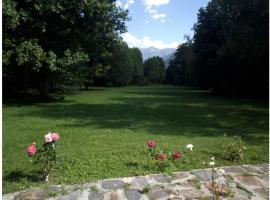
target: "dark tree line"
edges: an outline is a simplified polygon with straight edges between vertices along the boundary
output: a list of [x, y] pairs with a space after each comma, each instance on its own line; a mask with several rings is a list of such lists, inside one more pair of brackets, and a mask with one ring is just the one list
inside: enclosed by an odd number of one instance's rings
[[[141, 85], [154, 81], [147, 81], [147, 76], [144, 75], [144, 66], [141, 53], [138, 48], [129, 48], [122, 40], [120, 34], [126, 32], [126, 27], [125, 22], [129, 20], [128, 11], [116, 6], [115, 0], [91, 0], [87, 1], [67, 0], [58, 1], [52, 0], [33, 0], [29, 1], [21, 0], [3, 0], [3, 90], [5, 94], [12, 91], [26, 91], [29, 89], [37, 89], [43, 96], [48, 96], [50, 90], [60, 88], [64, 86], [80, 86], [86, 89], [91, 85], [101, 85], [122, 86], [134, 84]], [[157, 83], [162, 83], [159, 79]]]
[[179, 46], [175, 55], [175, 59], [171, 62], [169, 67], [166, 72], [167, 75], [166, 82], [177, 85], [195, 85], [202, 88], [211, 89], [216, 93], [237, 94], [264, 95], [268, 95], [269, 73], [269, 2], [265, 0], [211, 0], [206, 7], [199, 10], [197, 22], [194, 26], [194, 36], [185, 43]]

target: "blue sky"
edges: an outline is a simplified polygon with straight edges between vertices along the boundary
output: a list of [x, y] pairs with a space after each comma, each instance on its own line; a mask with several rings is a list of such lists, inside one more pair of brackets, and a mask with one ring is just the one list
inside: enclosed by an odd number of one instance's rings
[[128, 32], [122, 35], [123, 39], [127, 42], [130, 47], [151, 47], [151, 46], [162, 49], [163, 48], [176, 48], [180, 44], [184, 42], [184, 35], [188, 35], [192, 36], [193, 34], [192, 28], [194, 23], [197, 21], [197, 13], [200, 7], [205, 7], [209, 0], [117, 0], [116, 4], [121, 7], [129, 10], [129, 14], [132, 18], [131, 22], [127, 22]]

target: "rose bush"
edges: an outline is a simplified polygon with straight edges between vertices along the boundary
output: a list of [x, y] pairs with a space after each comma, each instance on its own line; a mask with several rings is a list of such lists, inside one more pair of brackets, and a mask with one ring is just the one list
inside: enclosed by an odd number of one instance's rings
[[147, 141], [147, 146], [149, 154], [151, 157], [153, 159], [157, 161], [156, 164], [159, 168], [164, 170], [163, 168], [170, 165], [169, 161], [174, 162], [178, 161], [182, 159], [183, 159], [184, 162], [188, 162], [188, 159], [186, 155], [183, 154], [188, 154], [188, 152], [192, 151], [192, 150], [194, 146], [191, 144], [186, 145], [187, 153], [184, 149], [182, 152], [182, 153], [179, 151], [175, 151], [174, 153], [166, 152], [165, 154], [165, 151], [159, 149], [157, 145], [156, 141], [152, 140], [148, 140], [150, 141]]
[[31, 158], [31, 162], [33, 158], [34, 159], [34, 163], [38, 165], [43, 172], [42, 175], [46, 182], [50, 181], [49, 180], [49, 176], [56, 164], [57, 158], [56, 147], [55, 143], [60, 139], [60, 137], [59, 133], [54, 132], [54, 133], [49, 132], [49, 133], [44, 135], [44, 141], [43, 145], [39, 148], [36, 147], [36, 143], [34, 141], [31, 145], [27, 146], [26, 151]]

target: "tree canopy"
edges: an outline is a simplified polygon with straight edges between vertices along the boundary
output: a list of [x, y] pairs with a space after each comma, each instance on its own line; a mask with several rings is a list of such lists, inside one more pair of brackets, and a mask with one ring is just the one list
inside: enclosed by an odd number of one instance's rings
[[255, 95], [259, 94], [268, 95], [269, 48], [269, 10], [268, 12], [269, 2], [265, 0], [211, 0], [206, 7], [199, 10], [197, 22], [194, 26], [194, 35], [192, 39], [181, 45], [178, 49], [174, 59], [171, 63], [167, 71], [167, 81], [172, 82], [178, 85], [194, 85], [194, 83], [201, 88], [211, 88], [213, 92], [231, 94], [242, 94]]

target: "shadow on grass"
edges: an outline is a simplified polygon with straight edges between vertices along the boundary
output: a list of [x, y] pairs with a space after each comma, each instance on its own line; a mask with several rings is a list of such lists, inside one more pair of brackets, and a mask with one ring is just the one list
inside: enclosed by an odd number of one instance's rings
[[22, 171], [16, 170], [17, 171], [13, 171], [8, 174], [4, 176], [3, 177], [3, 181], [6, 182], [18, 182], [22, 180], [22, 179], [26, 179], [27, 181], [34, 182], [40, 182], [44, 180], [44, 178], [41, 174], [43, 173], [40, 171], [34, 171], [27, 173], [26, 173]]
[[[78, 102], [64, 102], [61, 104], [45, 104], [39, 105], [37, 110], [33, 111], [26, 111], [29, 116], [34, 116], [42, 118], [57, 119], [64, 119], [63, 127], [89, 127], [112, 129], [117, 129], [126, 128], [132, 130], [138, 130], [142, 129], [154, 134], [171, 135], [200, 136], [223, 136], [224, 133], [229, 136], [234, 135], [239, 135], [250, 144], [264, 143], [268, 142], [268, 136], [260, 134], [268, 129], [268, 108], [264, 105], [258, 104], [252, 101], [218, 98], [210, 96], [209, 92], [197, 90], [183, 89], [160, 87], [162, 88], [143, 88], [127, 91], [125, 97], [119, 97], [111, 98], [112, 103], [89, 104], [85, 104]], [[136, 94], [137, 96], [133, 97], [129, 94]]]

